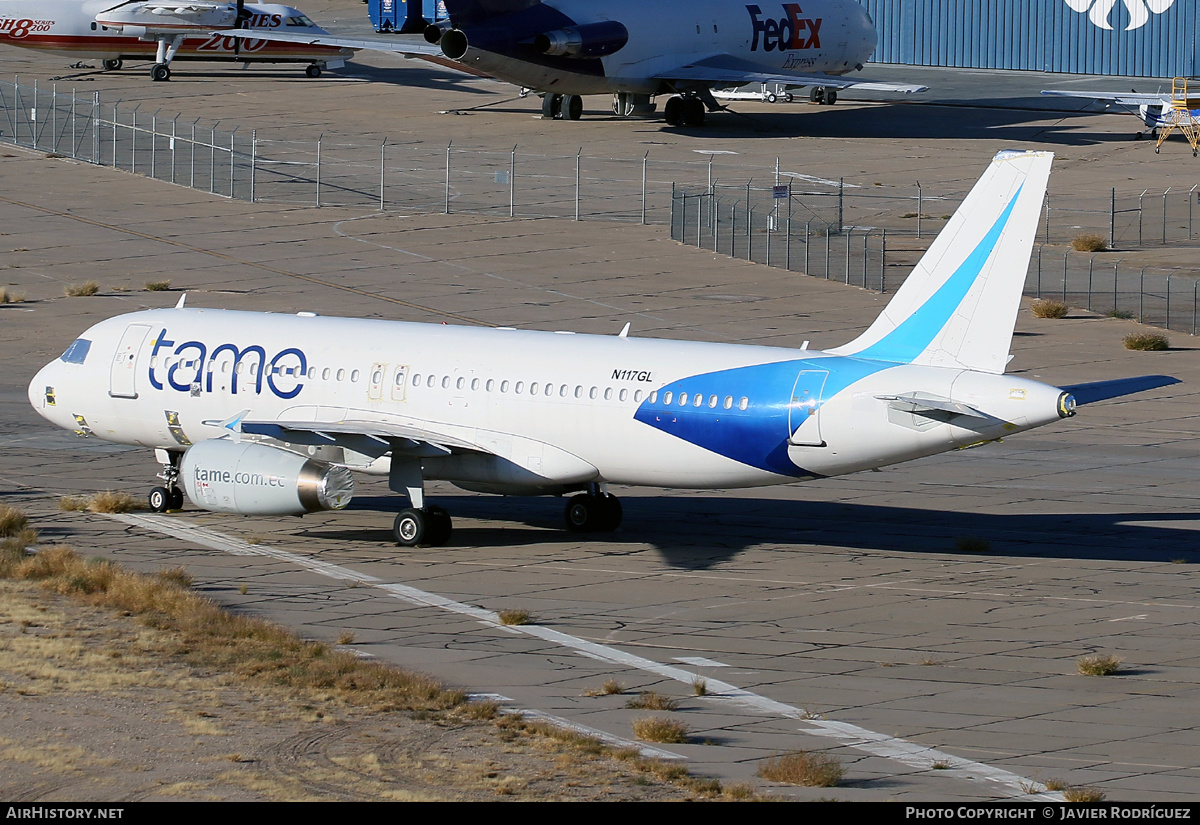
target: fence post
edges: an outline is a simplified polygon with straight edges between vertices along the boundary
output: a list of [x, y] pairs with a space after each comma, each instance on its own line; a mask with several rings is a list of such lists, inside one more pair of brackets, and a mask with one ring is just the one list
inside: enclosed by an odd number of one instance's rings
[[71, 154], [72, 158], [77, 158], [77, 153], [78, 133], [76, 111], [76, 89], [72, 86], [71, 95], [71, 132], [72, 138], [71, 143], [72, 149]]
[[57, 98], [56, 83], [52, 83], [51, 119], [50, 119], [52, 132], [51, 137], [51, 152], [57, 152], [58, 137], [57, 124]]
[[881, 294], [886, 293], [886, 228], [881, 230], [881, 249], [880, 272]]
[[210, 194], [215, 194], [215, 153], [216, 149], [215, 142], [215, 126], [219, 124], [219, 121], [214, 124], [210, 130]]
[[385, 211], [386, 159], [386, 146], [387, 140], [386, 136], [381, 144], [380, 184], [380, 212]]
[[1146, 267], [1145, 266], [1140, 270], [1139, 283], [1139, 304], [1138, 319], [1139, 323], [1143, 323], [1144, 313], [1144, 275]]
[[91, 115], [93, 145], [92, 162], [100, 165], [100, 136], [99, 93], [94, 91]]
[[445, 201], [444, 214], [450, 214], [450, 182], [452, 139], [447, 146], [446, 152], [445, 173]]
[[[641, 224], [646, 226], [647, 220], [647, 170], [649, 150], [647, 150], [642, 161], [641, 197]], [[716, 216], [714, 210], [714, 239], [716, 238], [715, 222]], [[714, 241], [714, 252], [715, 250], [715, 239]], [[714, 209], [716, 208], [714, 199]]]
[[250, 201], [252, 204], [256, 202], [256, 173], [257, 151], [257, 131], [255, 127], [252, 131], [251, 159], [250, 168]]
[[119, 99], [113, 106], [112, 137], [112, 164], [113, 168], [117, 168], [118, 162], [117, 148], [118, 138], [118, 117], [119, 111], [118, 106], [121, 101]]
[[134, 109], [131, 114], [131, 167], [130, 171], [136, 174], [136, 151], [137, 129], [136, 117], [141, 105], [140, 103]]
[[1050, 195], [1048, 191], [1045, 196], [1044, 209], [1044, 243], [1050, 243], [1050, 218], [1049, 214], [1050, 210]]
[[849, 273], [850, 253], [852, 230], [846, 231], [841, 226], [845, 240], [844, 271], [844, 281], [848, 286], [850, 283]]
[[923, 190], [919, 181], [916, 181], [916, 185], [918, 190], [918, 195], [917, 199], [918, 203], [917, 216], [917, 237], [919, 240], [922, 236], [922, 224], [923, 202]]
[[230, 136], [230, 176], [229, 197], [232, 199], [235, 195], [235, 170], [236, 166], [235, 159], [235, 144], [236, 132], [239, 127], [235, 127]]
[[[580, 198], [581, 158], [582, 146], [577, 152], [575, 172], [575, 220], [580, 221]], [[686, 220], [686, 212], [685, 214], [685, 222]]]
[[776, 208], [772, 200], [772, 207], [765, 216], [765, 241], [766, 245], [765, 256], [765, 265], [770, 266], [771, 239], [772, 235], [772, 222], [773, 218], [777, 213]]
[[717, 253], [719, 242], [719, 203], [713, 194], [711, 200], [712, 230], [712, 237], [713, 251]]
[[792, 202], [789, 185], [788, 204], [788, 211], [786, 219], [785, 265], [785, 269], [791, 272], [791, 245], [792, 223]]
[[746, 260], [753, 262], [752, 251], [752, 246], [753, 240], [752, 236], [753, 216], [753, 210], [748, 208], [747, 213], [746, 240]]
[[863, 235], [863, 248], [864, 252], [862, 265], [863, 283], [864, 290], [867, 288], [868, 249], [868, 238], [871, 230], [869, 227]]
[[1110, 227], [1109, 248], [1111, 249], [1115, 248], [1115, 199], [1115, 187], [1113, 187], [1111, 191], [1110, 206]]
[[1065, 305], [1067, 302], [1067, 287], [1068, 269], [1067, 262], [1069, 253], [1069, 249], [1064, 251], [1063, 264], [1062, 300]]
[[156, 160], [157, 130], [157, 115], [161, 110], [161, 106], [152, 116], [151, 145], [151, 163], [150, 178], [156, 179]]
[[1187, 194], [1188, 206], [1188, 238], [1191, 239], [1193, 234], [1193, 215], [1194, 193], [1199, 185], [1194, 185]]
[[170, 140], [171, 158], [171, 182], [173, 185], [176, 181], [176, 152], [177, 124], [178, 114], [172, 119], [172, 131]]
[[1037, 276], [1036, 297], [1040, 299], [1042, 296], [1042, 258], [1043, 244], [1039, 244], [1037, 251]]
[[1093, 274], [1094, 268], [1095, 255], [1093, 255], [1089, 261], [1088, 286], [1088, 290], [1087, 307], [1088, 311], [1092, 311]]
[[805, 270], [804, 268], [805, 274], [811, 274], [810, 269], [810, 226], [812, 221], [812, 217], [805, 223]]
[[511, 153], [510, 160], [509, 190], [510, 200], [510, 217], [515, 216], [515, 162], [517, 146], [515, 143]]
[[1114, 275], [1113, 304], [1113, 313], [1115, 317], [1118, 310], [1118, 268], [1123, 259], [1119, 259], [1114, 265]]
[[839, 177], [838, 200], [838, 234], [842, 233], [844, 230], [844, 178]]
[[825, 240], [825, 251], [824, 276], [826, 280], [830, 280], [830, 274], [829, 270], [830, 266], [830, 246], [831, 226], [826, 223]]
[[731, 227], [730, 232], [731, 238], [730, 253], [730, 257], [735, 257], [736, 231], [737, 202], [735, 201], [731, 206]]
[[320, 195], [321, 193], [321, 170], [323, 133], [321, 133], [317, 140], [316, 167], [316, 183], [315, 204], [318, 209], [321, 205]]
[[1139, 197], [1139, 206], [1138, 211], [1139, 215], [1138, 238], [1139, 247], [1143, 245], [1143, 200], [1149, 189], [1143, 191]]
[[1166, 240], [1167, 210], [1167, 196], [1172, 187], [1168, 187], [1163, 193], [1162, 228], [1161, 243], [1165, 245], [1167, 241]]
[[1166, 283], [1166, 298], [1165, 302], [1166, 306], [1166, 320], [1165, 325], [1167, 330], [1171, 329], [1170, 324], [1171, 320], [1170, 311], [1170, 293], [1172, 273], [1168, 273]]
[[1195, 280], [1193, 288], [1193, 304], [1192, 335], [1195, 336], [1197, 332], [1197, 288], [1200, 287], [1200, 280]]

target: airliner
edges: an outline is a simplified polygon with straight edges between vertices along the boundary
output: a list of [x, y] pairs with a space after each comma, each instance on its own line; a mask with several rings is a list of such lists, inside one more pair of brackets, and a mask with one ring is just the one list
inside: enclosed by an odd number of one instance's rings
[[878, 89], [908, 93], [923, 91], [923, 86], [879, 83], [845, 76], [861, 69], [877, 45], [874, 23], [857, 0], [816, 0], [748, 3], [715, 0], [443, 0], [449, 18], [428, 25], [421, 40], [401, 38], [362, 40], [284, 32], [262, 35], [272, 40], [378, 50], [445, 62], [473, 73], [488, 75], [540, 93], [545, 118], [579, 120], [583, 110], [582, 95], [612, 94], [612, 113], [624, 117], [648, 117], [656, 111], [655, 96], [667, 95], [663, 116], [671, 126], [704, 124], [706, 112], [722, 109], [711, 90], [749, 83], [811, 88], [809, 98], [819, 104], [834, 104], [838, 90], [868, 82]]
[[471, 491], [509, 495], [566, 495], [566, 528], [581, 532], [615, 530], [623, 515], [609, 484], [683, 488], [743, 488], [791, 483], [872, 469], [989, 441], [1072, 417], [1079, 405], [1178, 382], [1164, 375], [1058, 387], [1004, 373], [1052, 157], [1049, 152], [1000, 152], [879, 317], [851, 343], [826, 351], [635, 337], [626, 328], [607, 336], [360, 319], [190, 308], [182, 297], [177, 306], [121, 315], [95, 324], [33, 378], [28, 389], [31, 405], [47, 420], [86, 437], [151, 448], [161, 463], [163, 484], [148, 494], [152, 510], [179, 509], [186, 497], [206, 510], [249, 515], [295, 514], [344, 508], [353, 495], [354, 471], [387, 477], [390, 489], [409, 498], [392, 525], [399, 545], [442, 545], [453, 528], [447, 510], [427, 501], [423, 483], [437, 478]]
[[[309, 77], [319, 77], [324, 68], [339, 68], [354, 52], [340, 47], [260, 40], [256, 34], [284, 31], [314, 37], [328, 34], [298, 9], [278, 4], [208, 2], [156, 0], [0, 0], [0, 43], [99, 60], [107, 71], [121, 70], [125, 60], [153, 60], [150, 75], [154, 81], [170, 80], [172, 60], [234, 60], [244, 63], [301, 63]], [[244, 33], [246, 38], [230, 36], [235, 30]]]

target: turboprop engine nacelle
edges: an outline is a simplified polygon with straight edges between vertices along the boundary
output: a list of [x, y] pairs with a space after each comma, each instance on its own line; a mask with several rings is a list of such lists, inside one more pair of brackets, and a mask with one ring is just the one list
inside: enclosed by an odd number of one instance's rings
[[348, 469], [262, 444], [216, 439], [197, 443], [185, 453], [180, 466], [180, 476], [189, 499], [198, 506], [211, 511], [253, 515], [299, 515], [320, 510], [336, 510], [344, 508], [353, 496], [353, 477]]

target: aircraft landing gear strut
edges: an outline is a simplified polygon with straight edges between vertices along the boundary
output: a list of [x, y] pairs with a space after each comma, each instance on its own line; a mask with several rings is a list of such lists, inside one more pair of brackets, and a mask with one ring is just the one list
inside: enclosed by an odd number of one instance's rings
[[117, 71], [121, 69], [123, 65], [123, 61], [119, 58], [113, 59], [106, 59], [102, 61], [103, 68], [107, 71]]
[[177, 53], [184, 39], [182, 35], [177, 35], [170, 37], [162, 37], [158, 39], [155, 64], [151, 69], [151, 77], [153, 81], [163, 82], [169, 80], [171, 75], [170, 64]]
[[183, 453], [156, 449], [156, 456], [163, 466], [163, 470], [156, 476], [164, 482], [165, 486], [153, 487], [148, 496], [148, 506], [154, 512], [161, 513], [171, 510], [179, 510], [183, 508], [184, 496], [183, 491], [178, 485], [180, 461]]
[[407, 494], [412, 506], [404, 509], [396, 516], [393, 526], [393, 534], [398, 544], [405, 547], [426, 546], [443, 546], [449, 541], [452, 531], [452, 519], [444, 508], [424, 503], [423, 474], [420, 459], [393, 455], [389, 475], [389, 488], [395, 492]]

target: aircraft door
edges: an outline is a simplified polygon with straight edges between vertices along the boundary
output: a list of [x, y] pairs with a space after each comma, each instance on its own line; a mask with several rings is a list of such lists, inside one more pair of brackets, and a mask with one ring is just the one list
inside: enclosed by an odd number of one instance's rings
[[788, 434], [788, 443], [797, 446], [825, 446], [820, 427], [820, 409], [823, 402], [823, 389], [830, 373], [825, 370], [804, 370], [799, 373], [793, 389], [788, 410], [789, 425]]
[[370, 400], [377, 401], [382, 398], [383, 387], [385, 382], [388, 370], [387, 364], [377, 362], [372, 365], [371, 371], [369, 377], [369, 383], [368, 396]]
[[110, 383], [109, 396], [121, 398], [137, 398], [136, 383], [136, 371], [139, 351], [150, 328], [148, 325], [133, 324], [126, 329], [115, 352], [110, 372]]

